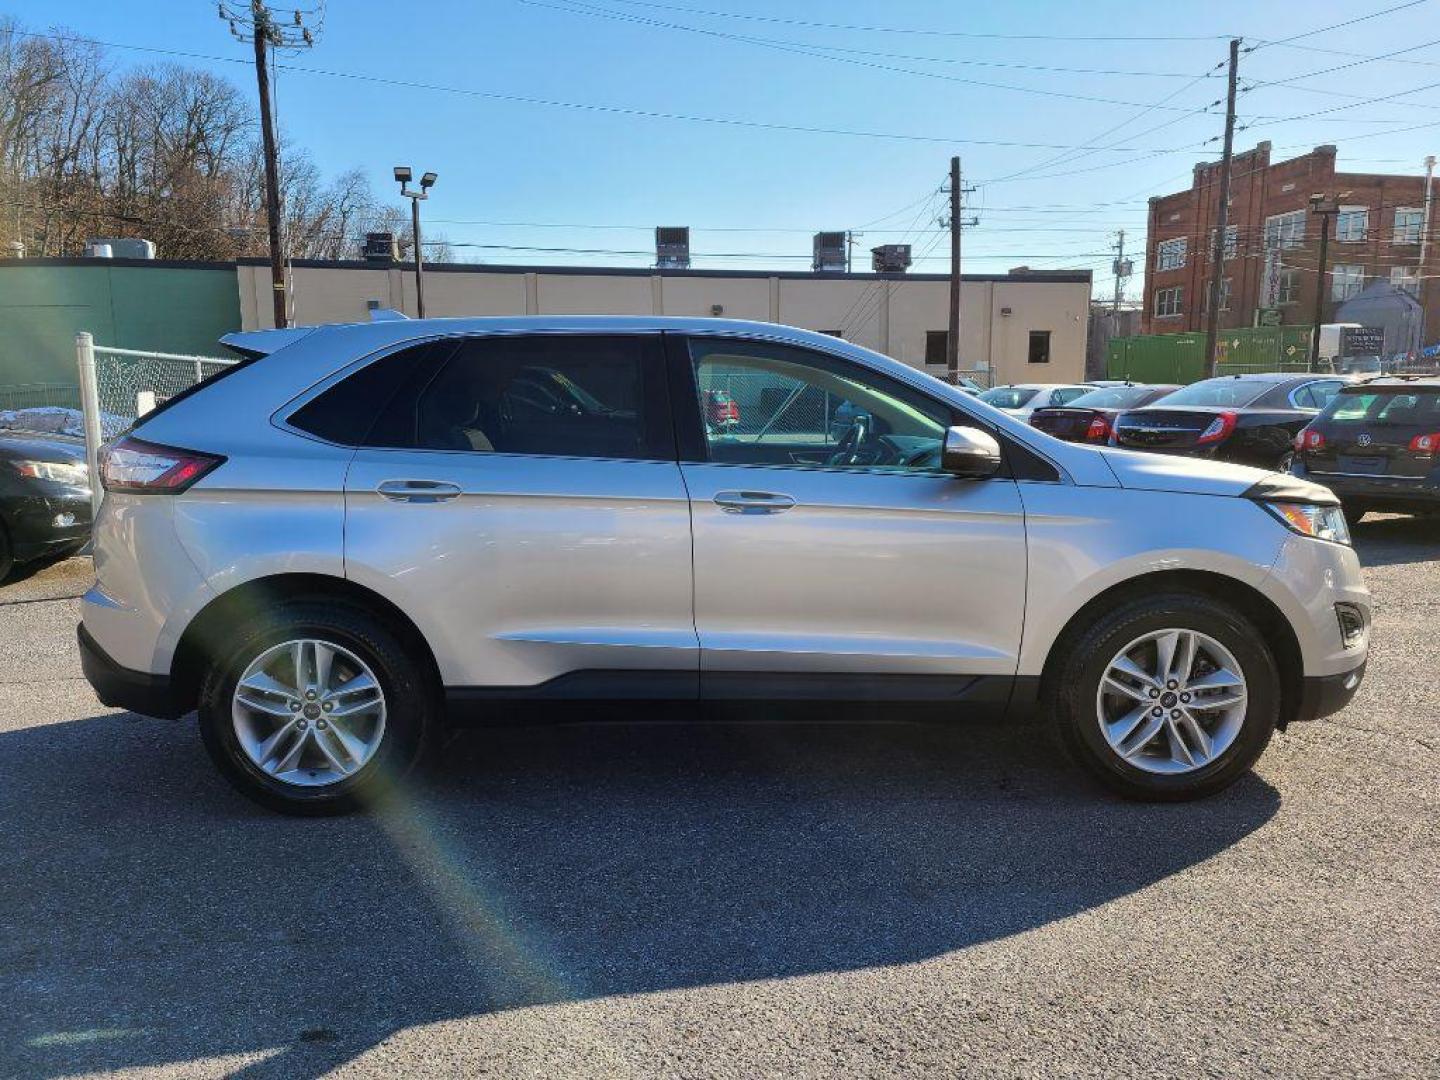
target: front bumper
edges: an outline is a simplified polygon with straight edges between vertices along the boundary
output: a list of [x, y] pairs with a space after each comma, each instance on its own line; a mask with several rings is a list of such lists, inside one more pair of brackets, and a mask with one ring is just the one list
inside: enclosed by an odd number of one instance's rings
[[1334, 675], [1305, 677], [1302, 683], [1301, 694], [1294, 720], [1300, 722], [1322, 718], [1340, 711], [1351, 701], [1363, 680], [1367, 664], [1363, 661], [1353, 670]]
[[79, 549], [91, 534], [91, 503], [89, 491], [72, 490], [62, 494], [34, 495], [7, 500], [4, 515], [16, 560], [22, 562], [44, 557], [68, 549]]
[[94, 640], [81, 622], [76, 626], [82, 671], [103, 704], [145, 715], [169, 719], [177, 717], [188, 711], [175, 692], [169, 677], [125, 668], [114, 661]]

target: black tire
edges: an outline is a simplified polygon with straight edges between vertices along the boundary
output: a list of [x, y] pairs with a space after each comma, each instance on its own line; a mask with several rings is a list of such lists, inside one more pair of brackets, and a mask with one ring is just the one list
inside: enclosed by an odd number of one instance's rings
[[[244, 622], [229, 633], [226, 650], [208, 664], [200, 684], [198, 713], [202, 740], [215, 765], [238, 791], [261, 805], [288, 815], [313, 816], [343, 813], [374, 804], [392, 790], [421, 756], [439, 723], [439, 696], [429, 669], [384, 622], [357, 605], [330, 600], [300, 599], [279, 605]], [[337, 644], [354, 653], [369, 666], [385, 695], [385, 731], [372, 758], [351, 776], [322, 787], [303, 787], [281, 781], [258, 768], [240, 746], [231, 714], [231, 703], [236, 684], [248, 665], [268, 647], [297, 638], [312, 638]]]
[[[1073, 756], [1107, 787], [1126, 798], [1149, 801], [1183, 801], [1207, 797], [1227, 787], [1252, 766], [1268, 744], [1279, 718], [1280, 678], [1277, 664], [1260, 630], [1235, 608], [1197, 593], [1175, 592], [1125, 601], [1065, 642], [1047, 680], [1050, 703], [1063, 740]], [[1110, 662], [1126, 645], [1149, 632], [1166, 629], [1190, 629], [1209, 635], [1231, 652], [1246, 681], [1247, 708], [1239, 731], [1231, 745], [1210, 763], [1191, 772], [1167, 775], [1145, 771], [1122, 759], [1106, 742], [1097, 714], [1096, 695]]]

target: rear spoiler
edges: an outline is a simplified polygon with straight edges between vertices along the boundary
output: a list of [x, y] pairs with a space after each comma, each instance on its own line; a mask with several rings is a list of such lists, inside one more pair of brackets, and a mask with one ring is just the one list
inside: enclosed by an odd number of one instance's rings
[[220, 344], [241, 356], [250, 359], [269, 355], [294, 343], [314, 332], [316, 326], [229, 333], [219, 338]]

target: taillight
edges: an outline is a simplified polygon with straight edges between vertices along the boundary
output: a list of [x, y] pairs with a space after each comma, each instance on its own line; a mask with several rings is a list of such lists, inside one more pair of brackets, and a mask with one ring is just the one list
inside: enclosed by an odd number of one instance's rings
[[1110, 426], [1104, 416], [1098, 415], [1091, 420], [1086, 432], [1086, 441], [1103, 441], [1109, 439], [1111, 433]]
[[1321, 449], [1327, 444], [1323, 433], [1307, 427], [1301, 430], [1297, 435], [1294, 442], [1295, 451], [1316, 450]]
[[1237, 415], [1232, 412], [1222, 412], [1204, 429], [1197, 440], [1197, 445], [1204, 445], [1219, 442], [1228, 437], [1234, 429], [1237, 421]]
[[174, 493], [182, 492], [226, 460], [220, 456], [155, 444], [131, 437], [124, 437], [101, 448], [98, 461], [101, 482], [106, 491]]
[[1409, 449], [1415, 452], [1434, 456], [1440, 452], [1440, 432], [1416, 435], [1409, 443]]

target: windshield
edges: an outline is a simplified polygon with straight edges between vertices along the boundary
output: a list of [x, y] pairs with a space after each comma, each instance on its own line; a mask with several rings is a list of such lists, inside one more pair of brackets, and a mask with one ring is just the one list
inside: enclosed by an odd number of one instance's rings
[[1068, 407], [1079, 408], [1106, 409], [1126, 408], [1133, 406], [1144, 400], [1153, 391], [1151, 386], [1134, 386], [1132, 387], [1112, 387], [1097, 389], [1081, 395], [1068, 403]]
[[979, 395], [979, 399], [991, 405], [1001, 409], [1014, 409], [1021, 408], [1039, 392], [1035, 389], [1008, 387], [1000, 387], [986, 391]]
[[1274, 386], [1272, 382], [1249, 381], [1226, 377], [1199, 382], [1178, 390], [1162, 399], [1161, 404], [1167, 407], [1177, 406], [1245, 407], [1253, 402]]
[[1322, 414], [1323, 419], [1339, 422], [1364, 422], [1368, 424], [1391, 425], [1440, 424], [1440, 387], [1412, 388], [1374, 389], [1361, 392], [1351, 391], [1342, 392], [1333, 398]]

